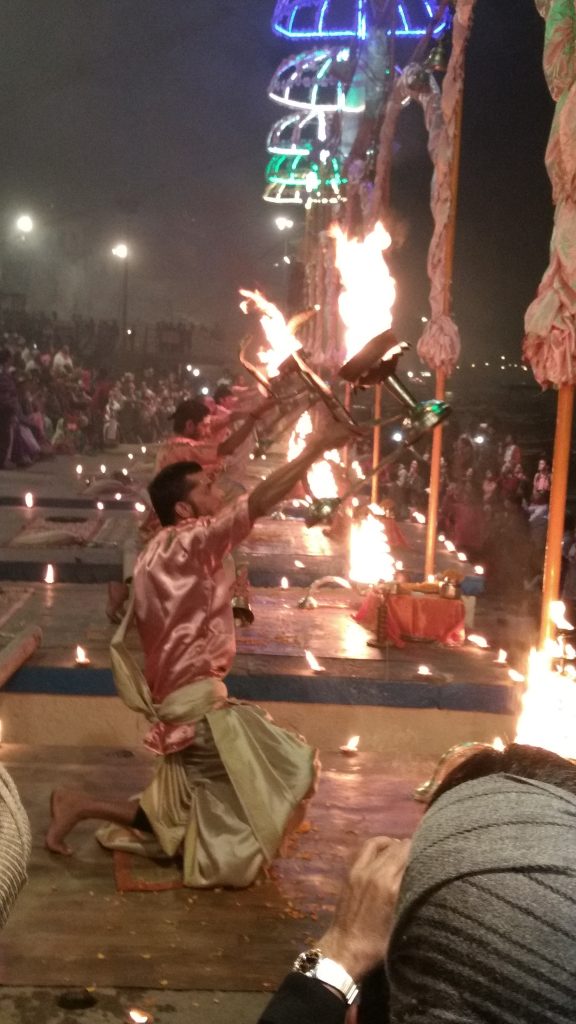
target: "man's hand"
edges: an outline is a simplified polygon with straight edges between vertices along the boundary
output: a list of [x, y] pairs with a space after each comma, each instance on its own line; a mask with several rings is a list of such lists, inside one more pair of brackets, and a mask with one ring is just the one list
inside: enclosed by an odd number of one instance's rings
[[386, 837], [376, 837], [367, 842], [352, 866], [343, 890], [331, 925], [319, 943], [323, 954], [341, 964], [357, 982], [386, 958], [395, 906], [410, 850], [410, 841], [393, 839]]

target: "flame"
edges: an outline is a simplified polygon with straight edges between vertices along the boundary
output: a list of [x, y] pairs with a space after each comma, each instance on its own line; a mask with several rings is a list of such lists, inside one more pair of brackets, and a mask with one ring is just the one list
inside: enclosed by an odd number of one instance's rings
[[105, 464], [101, 464], [100, 467], [100, 473], [104, 475], [107, 471], [107, 468]]
[[493, 749], [497, 751], [502, 752], [506, 749], [506, 745], [503, 740], [499, 737], [495, 737], [492, 743]]
[[567, 673], [554, 670], [549, 651], [532, 650], [529, 659], [527, 683], [522, 700], [522, 708], [517, 725], [515, 742], [544, 748], [561, 756], [572, 759], [576, 753], [575, 723], [576, 719], [576, 681]]
[[89, 664], [89, 659], [85, 650], [81, 645], [77, 645], [76, 650], [75, 662], [80, 665], [85, 665]]
[[399, 560], [395, 562], [395, 569], [400, 572], [404, 570], [404, 564], [402, 560]]
[[136, 502], [134, 505], [135, 512], [142, 513], [146, 511], [146, 506], [144, 503], [140, 502]]
[[34, 496], [31, 492], [27, 492], [24, 497], [24, 501], [25, 505], [28, 509], [32, 509], [34, 506]]
[[489, 644], [485, 637], [475, 634], [469, 634], [467, 637], [468, 642], [482, 649], [487, 649], [489, 646]]
[[128, 1020], [134, 1024], [152, 1024], [153, 1018], [151, 1014], [137, 1008], [131, 1008], [128, 1012]]
[[339, 299], [339, 312], [345, 328], [346, 361], [350, 360], [373, 338], [390, 329], [392, 325], [392, 309], [396, 299], [396, 285], [382, 254], [390, 248], [391, 237], [382, 224], [378, 222], [372, 231], [363, 239], [349, 238], [339, 225], [334, 225], [330, 232], [336, 243], [336, 265], [341, 275], [342, 289]]
[[349, 738], [346, 744], [340, 748], [342, 751], [357, 752], [358, 750], [360, 740], [360, 736], [356, 735]]
[[571, 630], [575, 627], [566, 618], [566, 607], [563, 601], [554, 601], [550, 603], [549, 616], [551, 621], [558, 630]]
[[508, 675], [511, 681], [517, 683], [521, 683], [525, 682], [525, 676], [517, 670], [510, 668], [508, 671]]
[[[335, 498], [339, 496], [338, 486], [332, 469], [329, 462], [334, 460], [325, 458], [325, 459], [315, 463], [307, 472], [307, 479], [308, 485], [312, 493], [315, 498]], [[331, 453], [325, 453], [325, 455], [331, 455]]]
[[365, 480], [366, 478], [361, 466], [358, 460], [356, 460], [351, 463], [351, 468], [355, 471], [356, 475], [359, 480]]
[[301, 569], [305, 568], [305, 565], [301, 560], [297, 559], [294, 562], [295, 567]]
[[467, 558], [466, 554], [462, 552], [457, 552], [457, 557], [460, 562], [466, 562]]
[[278, 376], [281, 364], [291, 355], [302, 348], [297, 338], [293, 335], [281, 311], [258, 291], [241, 290], [240, 293], [247, 301], [241, 304], [242, 311], [247, 312], [249, 302], [254, 303], [261, 315], [260, 320], [269, 348], [260, 352], [259, 357], [266, 369], [266, 373], [269, 379]]
[[417, 511], [413, 511], [412, 516], [415, 521], [420, 524], [426, 524], [426, 519], [425, 515]]
[[374, 585], [381, 581], [393, 582], [396, 569], [395, 562], [392, 556], [384, 525], [382, 521], [370, 515], [357, 522], [352, 522], [349, 557], [349, 578], [354, 582], [367, 585]]
[[445, 541], [445, 545], [446, 551], [447, 551], [451, 553], [455, 551], [455, 546], [452, 541], [448, 540]]
[[[325, 453], [325, 458], [312, 466], [307, 473], [307, 483], [314, 498], [333, 498], [338, 497], [338, 487], [329, 462], [341, 464], [341, 459], [338, 451], [334, 450]], [[307, 439], [313, 431], [313, 423], [309, 412], [304, 412], [300, 417], [290, 437], [288, 444], [287, 458], [290, 463], [303, 451]]]
[[507, 652], [503, 649], [499, 649], [498, 654], [495, 660], [495, 664], [504, 665], [507, 663], [507, 656], [508, 658]]
[[44, 578], [44, 582], [48, 584], [53, 584], [55, 581], [55, 574], [54, 567], [51, 563], [46, 566], [46, 570]]
[[476, 575], [482, 576], [485, 574], [485, 570], [483, 566], [479, 565], [475, 565], [474, 567], [474, 571]]
[[307, 663], [311, 670], [315, 672], [322, 672], [326, 670], [317, 660], [313, 653], [309, 650], [305, 650], [304, 652]]
[[280, 585], [281, 589], [285, 590], [289, 589], [289, 582], [288, 578], [285, 576], [281, 578]]
[[432, 672], [430, 668], [426, 665], [421, 665], [418, 667], [417, 674], [423, 677], [428, 677], [432, 676]]
[[98, 501], [96, 505], [96, 506], [99, 511], [103, 511], [105, 506], [104, 507], [104, 503], [100, 501]]
[[83, 472], [83, 466], [80, 464], [79, 463], [76, 467], [76, 474], [79, 476], [81, 476]]

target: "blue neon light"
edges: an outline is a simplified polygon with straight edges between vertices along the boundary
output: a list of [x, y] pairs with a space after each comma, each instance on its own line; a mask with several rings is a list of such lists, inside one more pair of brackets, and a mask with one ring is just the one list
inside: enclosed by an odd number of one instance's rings
[[[349, 38], [366, 39], [368, 30], [368, 24], [366, 10], [366, 0], [350, 0], [350, 16], [346, 24], [340, 26], [330, 24], [330, 9], [332, 0], [277, 0], [272, 26], [276, 34], [289, 39], [312, 39]], [[397, 5], [399, 21], [395, 34], [401, 38], [424, 36], [428, 30], [430, 19], [434, 17], [437, 2], [433, 3], [428, 0], [402, 0]], [[446, 19], [436, 27], [434, 35], [442, 34], [447, 25]], [[303, 19], [299, 16], [305, 13], [309, 16], [304, 21], [310, 27], [303, 28], [297, 26]]]

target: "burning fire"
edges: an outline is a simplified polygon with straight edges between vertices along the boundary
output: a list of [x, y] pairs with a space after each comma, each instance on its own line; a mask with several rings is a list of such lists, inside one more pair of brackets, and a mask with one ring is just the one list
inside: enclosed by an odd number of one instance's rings
[[504, 665], [507, 663], [507, 651], [503, 649], [499, 649], [498, 654], [495, 660], [495, 664]]
[[348, 237], [337, 224], [330, 231], [336, 242], [336, 265], [340, 273], [342, 284], [342, 291], [339, 297], [339, 310], [345, 329], [346, 361], [350, 360], [373, 338], [390, 329], [392, 325], [392, 309], [396, 299], [396, 285], [382, 254], [390, 248], [391, 237], [382, 224], [378, 222], [372, 231], [362, 239]]
[[54, 568], [52, 564], [48, 564], [46, 567], [46, 570], [44, 578], [44, 582], [48, 584], [53, 584], [55, 581], [55, 573]]
[[[307, 473], [307, 483], [314, 498], [333, 498], [338, 497], [338, 487], [332, 470], [329, 463], [341, 464], [340, 454], [336, 450], [325, 453], [325, 459], [315, 463]], [[313, 430], [312, 419], [309, 412], [304, 412], [300, 417], [289, 439], [287, 457], [289, 462], [293, 461], [303, 451], [307, 439]]]
[[281, 578], [280, 585], [281, 589], [285, 590], [289, 589], [289, 582], [288, 578], [285, 576]]
[[304, 652], [306, 660], [309, 666], [312, 671], [317, 673], [324, 672], [325, 668], [318, 661], [315, 656], [311, 651], [306, 649]]
[[359, 744], [360, 740], [360, 735], [350, 737], [346, 744], [340, 746], [340, 752], [348, 756], [354, 756], [358, 751]]
[[352, 524], [351, 531], [349, 559], [349, 579], [355, 582], [366, 585], [375, 585], [381, 581], [390, 582], [394, 580], [396, 568], [395, 561], [392, 555], [383, 522], [371, 515]]
[[25, 505], [28, 509], [32, 509], [34, 506], [34, 496], [31, 492], [27, 492], [24, 497], [24, 501]]
[[[575, 725], [576, 721], [576, 671], [574, 665], [564, 659], [572, 659], [576, 653], [573, 646], [562, 636], [547, 642], [543, 649], [530, 651], [521, 711], [517, 725], [515, 742], [544, 748], [565, 758], [572, 759], [576, 757]], [[566, 618], [566, 609], [563, 602], [552, 602], [550, 606], [550, 619], [557, 629], [566, 630], [573, 628]], [[520, 673], [515, 673], [513, 680], [520, 682], [524, 680]]]
[[81, 645], [77, 645], [76, 650], [75, 661], [77, 665], [84, 666], [90, 664], [90, 659], [89, 659], [85, 650]]
[[469, 634], [467, 637], [468, 642], [482, 649], [486, 649], [490, 646], [486, 638], [480, 635], [473, 634]]
[[293, 335], [281, 311], [258, 291], [241, 290], [240, 294], [244, 297], [245, 301], [241, 303], [241, 309], [247, 313], [249, 302], [253, 303], [261, 314], [260, 320], [269, 348], [260, 351], [259, 358], [266, 369], [266, 373], [269, 379], [278, 376], [281, 364], [291, 355], [302, 348], [297, 338]]

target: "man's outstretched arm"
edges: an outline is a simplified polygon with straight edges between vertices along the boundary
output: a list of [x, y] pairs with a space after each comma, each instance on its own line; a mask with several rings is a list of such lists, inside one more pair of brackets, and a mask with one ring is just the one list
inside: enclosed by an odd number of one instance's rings
[[224, 457], [231, 456], [243, 442], [247, 439], [254, 429], [255, 423], [274, 406], [276, 400], [266, 399], [252, 412], [240, 414], [244, 421], [241, 426], [234, 431], [229, 437], [218, 446], [217, 453], [219, 457]]
[[287, 497], [309, 468], [322, 457], [324, 452], [336, 448], [342, 447], [351, 440], [351, 431], [348, 427], [336, 422], [319, 436], [308, 443], [303, 452], [292, 461], [279, 468], [251, 492], [248, 499], [249, 514], [252, 520], [266, 515], [273, 510], [276, 505]]

